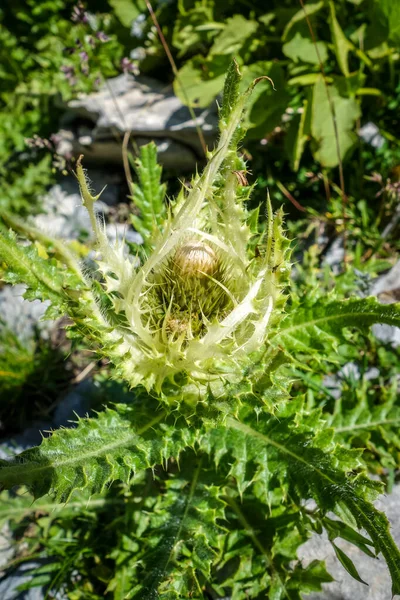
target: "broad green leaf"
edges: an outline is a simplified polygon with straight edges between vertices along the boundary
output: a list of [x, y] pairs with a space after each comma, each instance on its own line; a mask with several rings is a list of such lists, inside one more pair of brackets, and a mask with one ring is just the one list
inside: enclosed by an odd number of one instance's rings
[[258, 27], [258, 23], [255, 21], [249, 20], [241, 15], [237, 14], [226, 20], [226, 25], [223, 31], [219, 34], [209, 52], [210, 56], [223, 55], [228, 55], [231, 57], [239, 53], [241, 49], [248, 39], [250, 37], [254, 35]]
[[282, 51], [285, 55], [296, 63], [301, 62], [314, 64], [318, 64], [320, 60], [323, 64], [327, 59], [328, 55], [326, 43], [319, 41], [315, 43], [308, 37], [304, 37], [298, 32], [296, 32], [295, 36], [289, 41], [282, 46]]
[[[179, 71], [178, 76], [174, 81], [174, 92], [185, 105], [189, 101], [191, 106], [199, 108], [207, 107], [223, 89], [226, 74], [225, 67], [216, 70], [216, 72], [211, 71], [209, 78], [207, 78], [202, 67], [202, 62], [195, 58], [187, 61]], [[185, 93], [181, 92], [184, 87]]]
[[144, 0], [110, 0], [109, 4], [113, 8], [115, 14], [120, 21], [124, 27], [130, 28], [133, 22], [138, 16], [146, 11], [146, 5]]
[[[339, 146], [340, 158], [343, 159], [348, 151], [351, 149], [357, 139], [354, 129], [355, 124], [361, 113], [359, 104], [355, 98], [345, 98], [339, 95], [337, 88], [334, 86], [326, 86], [321, 74], [314, 86], [313, 96], [311, 129], [313, 137], [316, 143], [316, 148], [314, 152], [315, 157], [323, 166], [330, 167], [338, 166], [339, 160], [337, 142]], [[333, 118], [337, 119], [336, 120], [338, 140], [336, 140], [336, 135]], [[331, 102], [333, 104], [335, 116], [332, 115]], [[331, 97], [329, 102], [328, 95]]]
[[246, 125], [249, 129], [248, 136], [254, 138], [266, 135], [281, 123], [282, 117], [290, 101], [290, 95], [287, 90], [287, 86], [283, 69], [281, 65], [277, 63], [264, 61], [260, 61], [243, 68], [243, 74], [244, 80], [249, 81], [266, 75], [273, 80], [274, 88], [268, 80], [260, 82], [255, 89], [248, 104], [248, 110], [246, 116]]
[[400, 42], [400, 0], [380, 0], [377, 3], [380, 11], [383, 13], [386, 18], [389, 30], [389, 37], [392, 42], [399, 44]]
[[305, 19], [315, 14], [321, 10], [324, 6], [325, 2], [323, 0], [316, 3], [307, 3], [304, 10], [302, 8], [297, 12], [295, 14], [290, 20], [287, 24], [283, 32], [282, 39], [284, 40], [287, 38], [288, 34], [292, 28], [295, 24], [301, 22]]
[[[314, 85], [320, 78], [320, 73], [309, 73], [297, 76], [292, 78], [288, 80], [288, 85], [293, 86], [305, 86]], [[332, 77], [326, 77], [327, 83], [332, 83], [333, 81]]]
[[214, 21], [212, 3], [197, 3], [188, 10], [187, 10], [178, 2], [179, 15], [174, 24], [173, 37], [173, 46], [178, 49], [178, 55], [179, 59], [189, 53], [192, 57], [198, 48], [200, 50], [203, 44], [209, 44], [220, 31], [224, 29], [225, 23], [218, 23]]

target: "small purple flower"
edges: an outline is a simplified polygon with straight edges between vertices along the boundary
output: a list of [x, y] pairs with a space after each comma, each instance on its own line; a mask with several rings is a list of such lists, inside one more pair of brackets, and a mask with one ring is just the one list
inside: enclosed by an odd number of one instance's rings
[[122, 71], [125, 73], [131, 73], [135, 75], [139, 73], [137, 66], [133, 63], [133, 61], [126, 57], [125, 57], [121, 59], [121, 63], [120, 63]]
[[54, 145], [52, 141], [48, 139], [39, 137], [36, 133], [32, 138], [25, 138], [25, 144], [31, 148], [43, 149], [45, 148], [52, 151], [54, 150]]
[[91, 48], [95, 48], [96, 46], [96, 41], [94, 37], [90, 35], [91, 36], [87, 36], [86, 40], [89, 45]]
[[60, 134], [51, 134], [49, 139], [50, 141], [53, 145], [55, 147], [61, 142], [61, 138], [62, 139]]
[[97, 33], [96, 31], [96, 36], [100, 41], [104, 43], [109, 41], [110, 39], [111, 38], [102, 31], [98, 31]]
[[88, 63], [89, 59], [88, 54], [84, 51], [83, 51], [79, 53], [79, 56], [81, 60], [81, 72], [85, 75], [87, 76], [89, 73], [89, 65]]
[[89, 20], [83, 4], [80, 0], [78, 2], [75, 7], [74, 5], [73, 11], [71, 16], [71, 20], [76, 23], [78, 23], [87, 24]]
[[61, 65], [61, 70], [64, 74], [70, 85], [72, 86], [76, 85], [77, 81], [75, 76], [75, 72], [74, 67], [65, 65], [63, 65], [62, 67]]

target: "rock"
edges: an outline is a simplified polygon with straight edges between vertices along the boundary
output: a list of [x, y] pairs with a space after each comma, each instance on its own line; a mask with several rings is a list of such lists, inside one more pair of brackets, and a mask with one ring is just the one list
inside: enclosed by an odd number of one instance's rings
[[0, 312], [1, 318], [5, 326], [15, 333], [18, 338], [25, 343], [28, 343], [34, 336], [35, 329], [39, 329], [43, 337], [47, 337], [53, 322], [40, 320], [43, 316], [49, 304], [48, 302], [41, 302], [38, 300], [28, 301], [23, 298], [26, 288], [24, 284], [18, 284], [14, 286], [4, 286], [0, 291]]
[[[0, 598], [3, 600], [44, 600], [46, 593], [43, 587], [34, 587], [25, 591], [18, 591], [17, 587], [27, 583], [31, 578], [32, 569], [33, 570], [43, 566], [45, 561], [27, 561], [18, 566], [12, 573], [4, 579], [0, 581]], [[65, 595], [59, 594], [55, 597], [59, 600], [66, 599]]]
[[0, 531], [0, 571], [14, 555], [14, 550], [11, 530], [8, 524], [5, 524]]
[[325, 265], [329, 265], [334, 273], [337, 274], [343, 266], [343, 262], [345, 254], [344, 245], [342, 236], [338, 236], [332, 243], [327, 251], [322, 264]]
[[[91, 234], [91, 227], [88, 213], [82, 203], [77, 180], [72, 176], [65, 176], [56, 185], [52, 186], [42, 201], [43, 213], [36, 215], [33, 219], [34, 225], [42, 231], [54, 237], [70, 240], [77, 239], [82, 235]], [[100, 200], [95, 203], [95, 208], [99, 214], [107, 214], [109, 207], [117, 204], [120, 198], [123, 179], [121, 174], [105, 171], [91, 170], [90, 175], [96, 193], [104, 189]]]
[[358, 130], [358, 134], [362, 140], [369, 144], [374, 148], [381, 148], [385, 141], [385, 139], [380, 133], [378, 126], [372, 122], [368, 122]]
[[[66, 113], [61, 123], [60, 139], [57, 150], [62, 156], [84, 154], [86, 163], [107, 164], [122, 164], [122, 154], [121, 150], [123, 134], [129, 132], [139, 146], [154, 140], [158, 149], [160, 162], [167, 168], [180, 172], [193, 170], [198, 160], [205, 157], [194, 122], [189, 111], [173, 93], [172, 86], [167, 86], [150, 78], [121, 75], [107, 81], [105, 86], [98, 91], [69, 102]], [[212, 146], [216, 138], [218, 129], [217, 108], [215, 107], [196, 111], [197, 125], [201, 128], [207, 145]]]
[[[391, 600], [391, 581], [388, 569], [383, 558], [375, 559], [366, 555], [356, 547], [349, 543], [339, 539], [334, 542], [351, 558], [361, 578], [368, 583], [368, 587], [352, 578], [338, 560], [332, 547], [325, 534], [315, 535], [299, 549], [298, 555], [305, 565], [316, 559], [325, 560], [327, 568], [336, 581], [323, 585], [323, 591], [305, 596], [305, 600]], [[396, 486], [390, 495], [382, 497], [376, 504], [377, 508], [387, 514], [392, 527], [392, 534], [397, 544], [400, 545], [400, 514], [398, 509], [400, 502], [400, 486]]]
[[[400, 301], [400, 260], [393, 267], [390, 271], [376, 279], [370, 288], [370, 294], [375, 296], [384, 304], [389, 304]], [[372, 327], [372, 331], [376, 338], [384, 343], [388, 343], [395, 347], [400, 346], [400, 328], [383, 324], [379, 324]]]

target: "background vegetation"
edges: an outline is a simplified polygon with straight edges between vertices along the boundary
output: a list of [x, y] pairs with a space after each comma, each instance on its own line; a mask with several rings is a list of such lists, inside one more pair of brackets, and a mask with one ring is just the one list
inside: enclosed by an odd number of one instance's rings
[[[21, 217], [41, 211], [41, 199], [49, 186], [74, 164], [59, 158], [54, 151], [59, 120], [69, 99], [99, 88], [106, 79], [126, 71], [151, 76], [172, 85], [182, 101], [197, 109], [219, 100], [229, 62], [235, 55], [246, 82], [267, 74], [275, 83], [261, 82], [252, 96], [242, 153], [247, 160], [250, 183], [257, 182], [251, 206], [263, 201], [268, 187], [275, 207], [284, 205], [289, 233], [294, 242], [293, 302], [316, 301], [333, 291], [340, 298], [367, 296], [374, 278], [395, 264], [400, 245], [400, 169], [399, 109], [400, 101], [400, 2], [396, 0], [323, 0], [306, 4], [306, 14], [297, 0], [261, 1], [155, 1], [152, 6], [176, 62], [176, 72], [170, 65], [145, 2], [130, 0], [88, 1], [85, 6], [64, 0], [17, 0], [0, 8], [0, 211], [7, 226], [9, 213]], [[66, 506], [56, 507], [47, 496], [31, 506], [31, 499], [21, 489], [13, 495], [3, 491], [0, 511], [12, 529], [18, 552], [7, 570], [7, 576], [23, 562], [36, 559], [41, 563], [29, 585], [46, 585], [50, 598], [60, 589], [72, 599], [126, 598], [126, 583], [132, 575], [129, 559], [138, 549], [138, 539], [152, 536], [180, 510], [179, 497], [187, 476], [172, 464], [170, 482], [160, 468], [153, 477], [139, 476], [129, 484], [112, 483], [105, 493], [91, 497], [77, 496]], [[336, 440], [361, 457], [371, 473], [379, 476], [390, 489], [398, 477], [400, 457], [398, 375], [399, 351], [368, 332], [347, 332], [336, 346], [325, 340], [292, 368], [294, 398], [305, 398], [308, 411], [317, 408], [335, 432]], [[52, 410], [60, 392], [77, 373], [52, 353], [51, 343], [35, 340], [26, 345], [2, 324], [1, 329], [0, 395], [4, 435], [28, 426], [32, 418]], [[297, 526], [303, 518], [293, 500], [292, 515], [281, 517], [278, 499], [272, 498], [272, 529], [261, 532], [282, 571], [311, 532], [311, 525]], [[135, 402], [123, 383], [108, 383], [109, 367], [99, 363], [94, 371], [101, 390], [91, 397], [91, 406], [98, 409], [112, 398], [113, 403]], [[227, 563], [241, 560], [241, 572], [263, 570], [254, 556], [238, 556], [246, 544], [233, 536], [240, 517], [231, 499], [229, 516], [232, 528]], [[317, 562], [308, 572], [291, 574], [293, 590], [312, 591], [330, 577]], [[333, 542], [339, 535], [370, 551], [366, 540], [347, 525], [341, 530], [324, 515], [316, 513], [312, 528], [328, 527]], [[205, 464], [199, 489], [209, 492], [211, 466]], [[355, 566], [337, 549], [338, 560], [357, 578]], [[232, 575], [231, 588], [237, 589], [238, 600], [245, 584]], [[339, 259], [332, 260], [332, 248], [339, 247]], [[215, 515], [221, 508], [220, 499], [215, 499]], [[71, 350], [61, 345], [61, 359]], [[163, 504], [157, 505], [160, 490], [164, 491]], [[16, 410], [20, 420], [15, 428]]]

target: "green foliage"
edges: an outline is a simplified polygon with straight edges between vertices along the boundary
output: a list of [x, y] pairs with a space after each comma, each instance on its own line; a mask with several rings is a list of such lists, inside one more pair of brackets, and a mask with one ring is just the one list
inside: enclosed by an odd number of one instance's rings
[[342, 329], [355, 327], [362, 331], [366, 331], [373, 323], [383, 323], [400, 327], [400, 304], [383, 305], [374, 298], [370, 298], [362, 299], [353, 298], [348, 300], [332, 301], [319, 299], [315, 300], [308, 299], [302, 303], [295, 302], [287, 317], [282, 321], [280, 329], [272, 339], [272, 343], [290, 350], [295, 353], [297, 359], [306, 361], [312, 358], [319, 360], [334, 360], [338, 345], [346, 339], [343, 335]]
[[[156, 425], [163, 420], [163, 412], [137, 428], [140, 417], [137, 410], [121, 407], [118, 412], [110, 409], [100, 413], [97, 419], [80, 419], [77, 429], [63, 429], [44, 439], [40, 447], [25, 451], [13, 462], [3, 463], [3, 485], [9, 488], [23, 480], [25, 480], [35, 498], [49, 492], [54, 494], [58, 501], [65, 502], [74, 490], [86, 490], [90, 493], [100, 492], [111, 482], [115, 480], [128, 481], [134, 472], [153, 467], [166, 461], [172, 456], [178, 458], [181, 450], [191, 443], [190, 432], [184, 429], [181, 436], [179, 427], [173, 427], [163, 423], [156, 434]], [[150, 438], [145, 432], [151, 429]]]
[[[241, 73], [236, 62], [228, 69], [220, 118], [220, 139], [202, 174], [195, 176], [164, 213], [154, 146], [143, 149], [137, 168], [139, 183], [134, 193], [142, 217], [136, 221], [146, 239], [148, 257], [129, 256], [123, 242], [110, 243], [93, 207], [100, 194], [94, 196], [79, 160], [76, 174], [96, 238], [96, 266], [83, 272], [73, 249], [32, 229], [28, 235], [32, 245], [19, 245], [17, 234], [2, 227], [0, 249], [6, 281], [28, 285], [27, 298], [49, 299], [56, 314], [67, 313], [74, 323], [73, 334], [114, 365], [113, 374], [133, 388], [132, 394], [109, 394], [114, 404], [44, 438], [41, 445], [0, 463], [0, 483], [5, 489], [25, 485], [47, 515], [35, 519], [18, 497], [10, 521], [22, 529], [33, 522], [32, 546], [51, 559], [27, 585], [45, 584], [50, 594], [63, 587], [71, 599], [126, 598], [198, 599], [230, 597], [234, 600], [266, 598], [299, 600], [332, 579], [320, 560], [303, 567], [296, 551], [313, 532], [325, 530], [343, 567], [359, 581], [357, 566], [334, 542], [340, 536], [371, 556], [382, 554], [391, 573], [393, 594], [400, 594], [400, 553], [391, 536], [388, 521], [372, 504], [383, 487], [381, 482], [367, 478], [368, 454], [376, 446], [390, 468], [398, 465], [398, 438], [393, 431], [399, 414], [393, 392], [380, 403], [350, 396], [342, 411], [323, 379], [334, 359], [339, 363], [351, 353], [350, 339], [357, 339], [356, 354], [369, 328], [375, 323], [400, 324], [400, 307], [357, 296], [348, 272], [337, 278], [336, 294], [327, 295], [331, 285], [307, 254], [308, 272], [299, 265], [292, 291], [287, 291], [290, 247], [282, 229], [282, 210], [274, 214], [268, 197], [265, 222], [258, 223], [258, 209], [250, 211], [247, 206], [252, 189], [245, 181], [245, 161], [237, 152], [249, 116], [246, 106], [268, 82], [259, 76], [242, 91]], [[230, 43], [226, 36], [214, 42], [222, 58]], [[51, 515], [47, 494], [56, 502], [71, 502]], [[297, 15], [286, 33], [288, 37], [302, 21]], [[8, 220], [21, 235], [26, 231], [17, 220]], [[365, 432], [360, 443], [352, 428]], [[368, 430], [373, 418], [375, 426], [369, 438]], [[309, 499], [315, 500], [315, 508], [306, 507]], [[394, 367], [386, 354], [381, 360]]]
[[[206, 107], [222, 91], [224, 78], [232, 56], [236, 57], [246, 79], [255, 77], [255, 71], [261, 70], [275, 81], [276, 94], [272, 94], [266, 87], [250, 100], [249, 117], [253, 107], [258, 103], [257, 120], [249, 119], [248, 139], [272, 138], [276, 127], [287, 137], [289, 130], [299, 128], [298, 118], [307, 100], [310, 111], [304, 144], [298, 149], [299, 161], [304, 152], [303, 162], [313, 166], [306, 151], [308, 141], [314, 159], [323, 167], [336, 167], [340, 160], [349, 162], [358, 142], [356, 132], [361, 117], [361, 124], [380, 121], [391, 103], [398, 104], [398, 91], [394, 90], [398, 69], [396, 54], [398, 2], [332, 2], [328, 0], [308, 3], [304, 11], [298, 2], [292, 1], [282, 4], [276, 1], [269, 2], [267, 8], [262, 1], [253, 2], [251, 12], [245, 3], [219, 2], [208, 0], [205, 4], [193, 1], [173, 3], [167, 11], [162, 5], [157, 8], [158, 17], [165, 30], [171, 33], [172, 48], [180, 61], [180, 67], [174, 83], [175, 92], [184, 103], [190, 102], [193, 107]], [[149, 18], [143, 30], [147, 37], [144, 46], [147, 54], [160, 62], [164, 60], [157, 41], [151, 36]], [[396, 130], [389, 121], [379, 123], [394, 161]], [[293, 150], [288, 141], [284, 153], [277, 143], [275, 150], [284, 162], [290, 159]], [[336, 116], [340, 144], [338, 153], [332, 134], [333, 124], [332, 105]], [[145, 70], [149, 61], [146, 57], [141, 64]], [[269, 116], [272, 104], [275, 115], [273, 119]], [[321, 78], [321, 64], [326, 78]], [[136, 43], [144, 45], [139, 37]], [[291, 165], [297, 171], [298, 163]]]
[[[44, 191], [53, 179], [47, 159], [34, 151], [26, 158], [26, 139], [34, 135], [47, 139], [57, 129], [60, 113], [60, 96], [64, 102], [81, 92], [89, 92], [96, 88], [108, 77], [118, 74], [122, 55], [122, 47], [113, 34], [116, 22], [109, 15], [93, 14], [90, 22], [72, 21], [71, 16], [76, 3], [69, 0], [34, 1], [29, 0], [25, 3], [9, 4], [0, 7], [0, 76], [2, 83], [0, 94], [0, 172], [3, 183], [0, 198], [0, 208], [20, 212], [30, 212], [33, 198]], [[96, 36], [105, 30], [108, 34], [105, 42]], [[21, 164], [15, 165], [21, 153], [25, 153]], [[96, 11], [98, 6], [92, 5], [89, 9]]]
[[138, 179], [138, 183], [131, 183], [131, 198], [139, 211], [139, 216], [134, 215], [131, 217], [132, 223], [135, 228], [142, 236], [145, 242], [146, 247], [150, 248], [160, 232], [166, 219], [166, 208], [164, 203], [166, 190], [166, 185], [161, 183], [161, 178], [162, 170], [157, 161], [157, 150], [156, 146], [153, 142], [140, 148], [140, 155], [135, 161], [135, 169]]
[[52, 347], [51, 341], [41, 339], [39, 335], [33, 334], [31, 338], [20, 339], [17, 334], [0, 321], [0, 411], [1, 431], [7, 434], [21, 430], [31, 421], [45, 414], [63, 388], [65, 388], [69, 377], [65, 367], [65, 355], [61, 349]]

